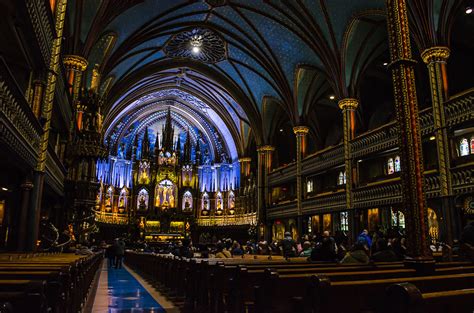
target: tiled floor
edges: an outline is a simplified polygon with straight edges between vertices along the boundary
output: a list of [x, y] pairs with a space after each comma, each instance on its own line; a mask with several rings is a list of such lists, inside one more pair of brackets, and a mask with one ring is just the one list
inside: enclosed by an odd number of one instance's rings
[[168, 301], [150, 285], [130, 269], [125, 267], [121, 269], [107, 268], [106, 262], [104, 262], [100, 277], [92, 312], [95, 313], [142, 313], [161, 313], [163, 312], [172, 313], [180, 312], [172, 303]]

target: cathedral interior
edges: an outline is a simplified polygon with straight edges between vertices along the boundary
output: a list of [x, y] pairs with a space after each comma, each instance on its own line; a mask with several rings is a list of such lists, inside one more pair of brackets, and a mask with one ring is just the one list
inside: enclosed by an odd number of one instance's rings
[[[52, 259], [74, 246], [111, 244], [119, 238], [130, 247], [161, 247], [191, 241], [196, 246], [218, 247], [221, 239], [230, 238], [241, 243], [280, 242], [290, 235], [294, 240], [323, 236], [343, 236], [350, 245], [357, 243], [363, 231], [375, 241], [373, 234], [396, 233], [406, 239], [408, 262], [419, 272], [434, 270], [432, 247], [464, 245], [474, 260], [474, 244], [465, 238], [474, 238], [474, 0], [114, 0], [0, 0], [0, 305], [2, 302], [2, 255], [11, 262], [20, 254]], [[148, 268], [138, 254], [124, 257], [127, 267]], [[90, 258], [90, 285], [96, 272], [102, 271], [98, 259]], [[87, 291], [72, 310], [86, 312]], [[291, 312], [256, 305], [253, 312]], [[244, 312], [236, 307], [221, 312]], [[188, 312], [212, 312], [201, 308]], [[473, 312], [470, 301], [465, 312]]]

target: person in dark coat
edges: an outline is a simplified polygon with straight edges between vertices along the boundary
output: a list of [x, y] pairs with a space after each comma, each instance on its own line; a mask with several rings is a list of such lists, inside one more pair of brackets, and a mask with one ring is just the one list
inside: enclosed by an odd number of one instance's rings
[[376, 243], [376, 250], [377, 252], [372, 255], [372, 260], [375, 262], [394, 262], [400, 260], [400, 259], [397, 255], [392, 249], [388, 247], [386, 240], [382, 238], [379, 238]]
[[368, 264], [369, 262], [368, 251], [369, 251], [365, 241], [360, 240], [356, 243], [351, 251], [346, 253], [345, 257], [341, 260], [340, 264]]
[[281, 241], [281, 245], [283, 253], [283, 256], [286, 258], [291, 257], [295, 257], [296, 255], [296, 243], [291, 236], [292, 235], [288, 232], [285, 232], [285, 236], [283, 240]]
[[461, 234], [460, 241], [461, 243], [465, 243], [470, 245], [474, 245], [474, 221], [472, 222], [471, 222], [464, 227]]
[[310, 261], [314, 261], [335, 262], [336, 258], [336, 253], [334, 249], [334, 241], [329, 237], [324, 237], [320, 244], [317, 245], [311, 252]]
[[105, 251], [105, 255], [108, 260], [108, 264], [109, 268], [114, 267], [115, 265], [115, 258], [114, 247], [113, 245], [109, 245], [106, 249]]
[[115, 264], [115, 266], [116, 269], [122, 268], [122, 263], [125, 252], [125, 242], [122, 240], [117, 238], [114, 243]]

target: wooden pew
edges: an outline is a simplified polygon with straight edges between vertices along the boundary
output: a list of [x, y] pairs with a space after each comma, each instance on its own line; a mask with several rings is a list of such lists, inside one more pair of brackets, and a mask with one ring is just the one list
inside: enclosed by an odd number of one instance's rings
[[0, 280], [0, 307], [6, 307], [12, 310], [10, 312], [33, 312], [44, 313], [48, 312], [48, 308], [45, 297], [45, 288], [46, 282], [38, 280]]
[[387, 298], [391, 304], [386, 312], [393, 313], [472, 313], [474, 309], [474, 288], [453, 290], [442, 291], [423, 293], [414, 285], [410, 283], [400, 283], [389, 286], [386, 292]]
[[[372, 312], [383, 308], [384, 290], [389, 284], [411, 281], [421, 285], [427, 291], [436, 291], [436, 286], [447, 289], [456, 288], [452, 280], [459, 279], [467, 289], [474, 281], [474, 273], [460, 274], [467, 270], [463, 267], [448, 269], [438, 269], [435, 276], [426, 276], [414, 277], [414, 271], [408, 269], [402, 270], [397, 274], [395, 270], [385, 271], [371, 271], [340, 273], [329, 273], [322, 275], [299, 274], [287, 275], [280, 275], [276, 272], [267, 272], [265, 278], [256, 290], [255, 308], [257, 312], [287, 312], [313, 310], [320, 312], [357, 312], [368, 311]], [[292, 298], [303, 298], [295, 303], [290, 302]], [[295, 304], [300, 306], [299, 310], [294, 308]], [[345, 301], [340, 301], [342, 294]]]

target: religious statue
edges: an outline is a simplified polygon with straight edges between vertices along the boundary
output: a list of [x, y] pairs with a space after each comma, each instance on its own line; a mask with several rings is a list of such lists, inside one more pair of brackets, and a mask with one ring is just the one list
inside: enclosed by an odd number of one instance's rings
[[174, 197], [172, 193], [172, 189], [170, 187], [169, 192], [169, 199], [170, 207], [175, 207]]
[[146, 209], [147, 205], [146, 204], [146, 200], [144, 195], [142, 195], [144, 194], [140, 195], [139, 200], [139, 209]]

